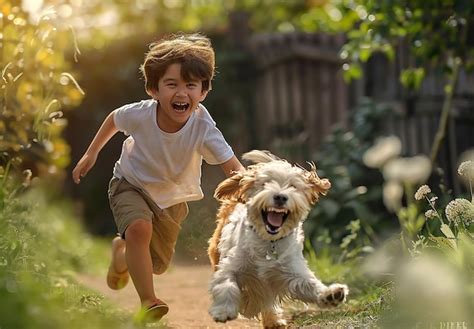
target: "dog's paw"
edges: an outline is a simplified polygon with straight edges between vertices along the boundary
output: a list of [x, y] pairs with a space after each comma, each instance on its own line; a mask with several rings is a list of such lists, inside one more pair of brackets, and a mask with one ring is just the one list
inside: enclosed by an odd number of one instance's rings
[[214, 320], [214, 321], [219, 322], [225, 323], [227, 321], [233, 320], [237, 318], [238, 314], [238, 311], [237, 307], [232, 306], [228, 305], [220, 306], [222, 305], [212, 305], [210, 309], [209, 308], [209, 313]]
[[319, 294], [318, 299], [318, 305], [322, 307], [329, 307], [333, 306], [333, 307], [337, 306], [345, 301], [347, 296], [349, 292], [347, 285], [341, 284], [332, 284]]
[[267, 312], [262, 312], [261, 317], [262, 326], [266, 329], [279, 329], [286, 328], [287, 326], [287, 321], [283, 318], [282, 313], [281, 311], [273, 312], [275, 311], [271, 311]]
[[276, 319], [275, 321], [268, 322], [262, 321], [262, 324], [265, 329], [280, 329], [287, 328], [287, 322], [285, 319], [281, 318], [280, 319]]

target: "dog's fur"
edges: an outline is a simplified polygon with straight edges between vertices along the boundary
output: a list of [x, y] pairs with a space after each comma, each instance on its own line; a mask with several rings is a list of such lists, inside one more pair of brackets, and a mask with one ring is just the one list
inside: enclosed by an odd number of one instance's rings
[[245, 171], [237, 173], [220, 183], [215, 192], [215, 197], [222, 203], [217, 216], [217, 227], [209, 243], [209, 258], [215, 271], [210, 286], [212, 302], [209, 312], [216, 322], [225, 322], [236, 318], [239, 313], [246, 317], [259, 317], [264, 327], [279, 327], [287, 325], [279, 305], [282, 300], [288, 298], [317, 304], [322, 307], [335, 306], [345, 301], [348, 291], [347, 285], [335, 284], [327, 286], [320, 282], [309, 269], [302, 253], [304, 237], [302, 225], [312, 207], [318, 200], [321, 195], [325, 195], [331, 185], [327, 179], [319, 179], [313, 163], [309, 171], [280, 159], [266, 151], [252, 151], [245, 154], [243, 158], [254, 163], [248, 166]]

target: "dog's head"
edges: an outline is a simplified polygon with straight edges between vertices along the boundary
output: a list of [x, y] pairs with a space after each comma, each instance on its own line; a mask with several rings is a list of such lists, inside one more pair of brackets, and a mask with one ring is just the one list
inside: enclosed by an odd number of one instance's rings
[[245, 171], [236, 173], [218, 185], [214, 195], [219, 200], [230, 200], [245, 203], [248, 207], [249, 219], [261, 238], [268, 240], [275, 240], [285, 236], [298, 226], [300, 222], [305, 220], [311, 208], [319, 199], [320, 195], [325, 195], [331, 186], [330, 182], [326, 179], [321, 179], [317, 176], [315, 165], [311, 163], [311, 169], [307, 170], [301, 167], [293, 165], [281, 159], [266, 151], [254, 150], [243, 155], [243, 159], [255, 163], [248, 166]]

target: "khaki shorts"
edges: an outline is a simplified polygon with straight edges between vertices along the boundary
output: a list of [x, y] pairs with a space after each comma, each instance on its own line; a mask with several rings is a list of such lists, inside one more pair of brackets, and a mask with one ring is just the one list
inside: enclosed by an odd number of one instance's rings
[[119, 232], [122, 238], [126, 238], [125, 233], [128, 226], [137, 219], [143, 219], [152, 221], [153, 225], [153, 231], [150, 245], [150, 249], [153, 265], [153, 272], [156, 274], [161, 274], [167, 269], [173, 256], [178, 235], [181, 229], [181, 223], [186, 217], [188, 213], [188, 207], [185, 202], [177, 204], [165, 209], [160, 209], [147, 193], [141, 189], [131, 184], [123, 178], [119, 178], [113, 177], [109, 184], [108, 195], [111, 209]]

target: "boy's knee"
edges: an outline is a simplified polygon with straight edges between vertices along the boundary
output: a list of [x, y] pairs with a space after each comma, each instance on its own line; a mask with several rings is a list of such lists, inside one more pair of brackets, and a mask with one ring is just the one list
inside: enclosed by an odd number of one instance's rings
[[139, 219], [130, 224], [127, 228], [125, 234], [125, 238], [127, 242], [138, 241], [144, 241], [146, 236], [151, 238], [152, 230], [152, 222], [148, 220], [140, 219]]

